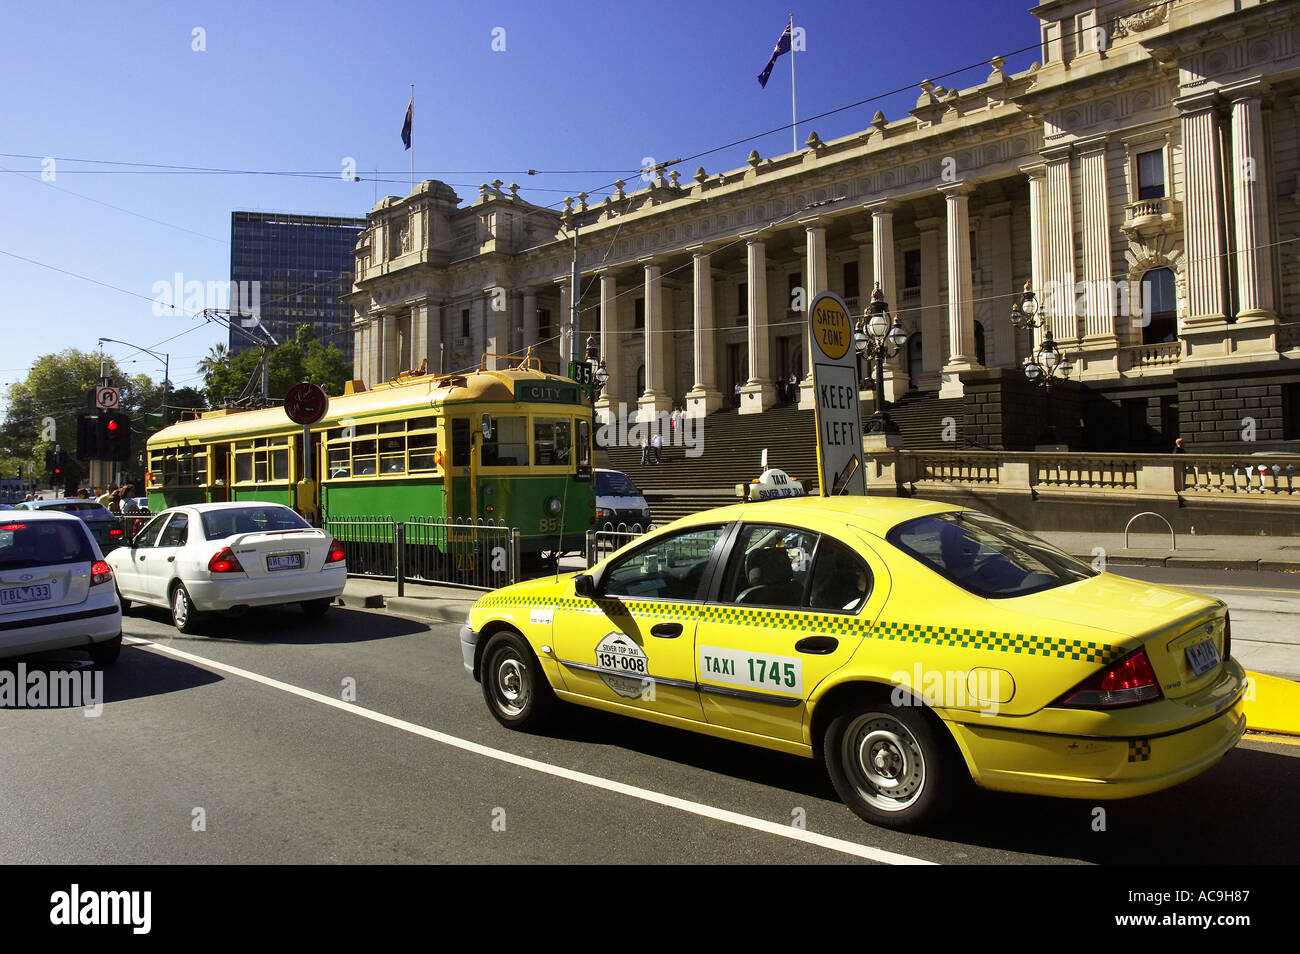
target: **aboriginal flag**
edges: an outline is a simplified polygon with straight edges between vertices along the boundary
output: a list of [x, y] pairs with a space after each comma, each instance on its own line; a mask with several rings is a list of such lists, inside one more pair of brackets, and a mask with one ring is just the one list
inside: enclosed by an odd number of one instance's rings
[[401, 132], [401, 137], [406, 149], [411, 149], [411, 141], [413, 118], [413, 96], [406, 112]]
[[764, 89], [779, 55], [791, 52], [791, 25], [787, 24], [765, 68], [758, 76], [758, 81]]

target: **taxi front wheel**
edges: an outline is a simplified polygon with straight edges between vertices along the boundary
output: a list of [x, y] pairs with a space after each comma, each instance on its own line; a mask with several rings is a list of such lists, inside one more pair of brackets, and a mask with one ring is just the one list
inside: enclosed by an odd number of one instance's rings
[[865, 821], [888, 828], [910, 829], [931, 825], [945, 814], [969, 778], [956, 752], [922, 708], [863, 701], [840, 712], [827, 727], [823, 750], [829, 775], [841, 799]]
[[555, 706], [556, 700], [549, 684], [531, 648], [520, 635], [512, 631], [501, 631], [492, 636], [485, 647], [481, 664], [481, 675], [484, 698], [494, 717], [505, 727], [529, 731], [536, 731], [547, 721]]

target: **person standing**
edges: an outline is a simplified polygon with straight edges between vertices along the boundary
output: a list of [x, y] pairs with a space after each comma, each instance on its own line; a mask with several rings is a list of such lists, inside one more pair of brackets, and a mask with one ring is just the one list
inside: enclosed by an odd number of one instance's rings
[[1174, 454], [1182, 454], [1186, 453], [1183, 443], [1183, 439], [1180, 437], [1176, 439], [1173, 451]]
[[118, 487], [115, 483], [109, 485], [107, 492], [97, 498], [99, 504], [107, 509], [113, 502], [116, 498]]
[[643, 437], [641, 443], [641, 465], [647, 465], [649, 461], [649, 443], [647, 438]]
[[661, 452], [663, 441], [663, 437], [661, 432], [656, 431], [653, 439], [653, 443], [655, 462], [657, 464], [661, 463]]

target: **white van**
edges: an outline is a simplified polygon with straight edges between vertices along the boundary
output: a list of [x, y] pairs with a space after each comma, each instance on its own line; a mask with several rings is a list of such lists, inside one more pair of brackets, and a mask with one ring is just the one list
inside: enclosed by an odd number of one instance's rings
[[649, 527], [651, 520], [650, 509], [644, 496], [623, 472], [615, 470], [596, 468], [592, 472], [595, 485], [598, 529], [643, 531]]

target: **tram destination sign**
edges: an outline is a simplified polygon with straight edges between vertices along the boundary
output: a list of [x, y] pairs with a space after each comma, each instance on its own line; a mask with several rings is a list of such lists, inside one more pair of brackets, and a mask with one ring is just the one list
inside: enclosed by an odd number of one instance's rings
[[515, 393], [516, 401], [523, 402], [554, 403], [572, 404], [579, 402], [579, 394], [577, 385], [559, 383], [552, 381], [517, 381]]

